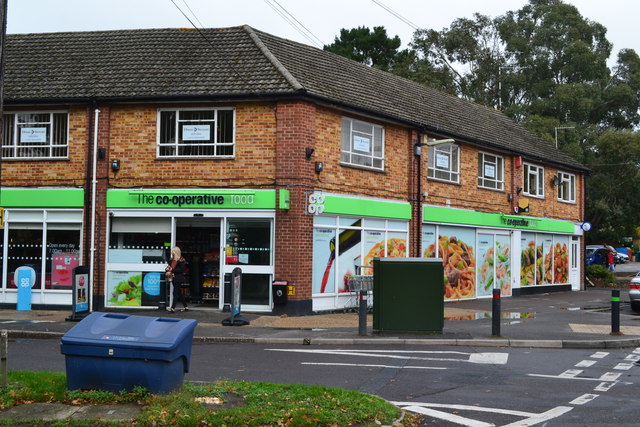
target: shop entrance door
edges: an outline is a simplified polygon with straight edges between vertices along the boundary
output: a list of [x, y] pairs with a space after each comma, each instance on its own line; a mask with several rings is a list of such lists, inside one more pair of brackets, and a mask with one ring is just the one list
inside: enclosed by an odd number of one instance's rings
[[221, 218], [195, 218], [176, 218], [176, 228], [175, 237], [176, 245], [181, 249], [183, 257], [187, 260], [189, 268], [187, 279], [190, 285], [184, 290], [186, 298], [192, 303], [199, 303], [217, 308], [220, 307], [220, 276]]
[[572, 237], [571, 246], [571, 264], [569, 278], [571, 285], [572, 290], [580, 290], [580, 256], [579, 258], [580, 250], [579, 245], [580, 241], [578, 237]]

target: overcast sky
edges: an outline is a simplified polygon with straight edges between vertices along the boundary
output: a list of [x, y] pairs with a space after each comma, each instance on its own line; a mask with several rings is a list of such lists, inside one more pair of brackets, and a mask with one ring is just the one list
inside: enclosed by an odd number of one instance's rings
[[[411, 40], [414, 29], [411, 25], [439, 30], [450, 25], [455, 18], [470, 17], [475, 12], [494, 17], [522, 7], [528, 1], [520, 0], [324, 0], [317, 1], [297, 0], [68, 0], [8, 0], [7, 33], [29, 33], [149, 28], [180, 28], [192, 26], [177, 7], [181, 8], [198, 27], [228, 27], [247, 24], [259, 30], [314, 46], [330, 44], [342, 28], [384, 26], [390, 36], [399, 35], [405, 47]], [[614, 44], [610, 63], [614, 61], [618, 51], [623, 48], [631, 48], [640, 53], [640, 33], [637, 28], [640, 15], [640, 0], [564, 0], [577, 7], [582, 16], [606, 26], [608, 40]], [[406, 23], [384, 8], [380, 3], [411, 23]], [[302, 30], [298, 31], [288, 21], [295, 23]], [[277, 13], [279, 4], [291, 15], [280, 9]]]

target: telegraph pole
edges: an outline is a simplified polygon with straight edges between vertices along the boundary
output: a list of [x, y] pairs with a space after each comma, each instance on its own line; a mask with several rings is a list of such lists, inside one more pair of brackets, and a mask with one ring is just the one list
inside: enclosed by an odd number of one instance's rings
[[5, 47], [6, 31], [8, 0], [0, 0], [0, 24], [1, 28], [0, 33], [0, 209], [3, 209], [1, 196], [2, 182], [2, 160], [4, 141], [4, 91], [5, 69]]

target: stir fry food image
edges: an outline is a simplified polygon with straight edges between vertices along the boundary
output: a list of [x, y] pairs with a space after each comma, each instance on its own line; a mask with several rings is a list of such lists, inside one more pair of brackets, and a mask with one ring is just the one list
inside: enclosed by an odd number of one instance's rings
[[449, 237], [445, 236], [439, 236], [438, 246], [439, 252], [439, 256], [443, 259], [444, 273], [444, 287], [445, 299], [454, 299], [471, 298], [475, 296], [475, 281], [476, 269], [475, 257], [473, 251], [473, 247], [459, 240], [454, 236]]

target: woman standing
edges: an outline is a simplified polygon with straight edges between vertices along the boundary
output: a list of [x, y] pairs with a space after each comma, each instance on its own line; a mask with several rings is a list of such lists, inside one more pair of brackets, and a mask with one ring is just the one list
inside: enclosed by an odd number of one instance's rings
[[169, 281], [170, 287], [170, 305], [166, 310], [169, 312], [175, 312], [175, 305], [179, 297], [183, 305], [182, 311], [188, 311], [187, 304], [181, 289], [186, 283], [185, 273], [187, 268], [187, 261], [182, 257], [180, 248], [176, 246], [171, 249], [171, 258], [168, 265], [165, 269], [166, 275], [166, 280]]

